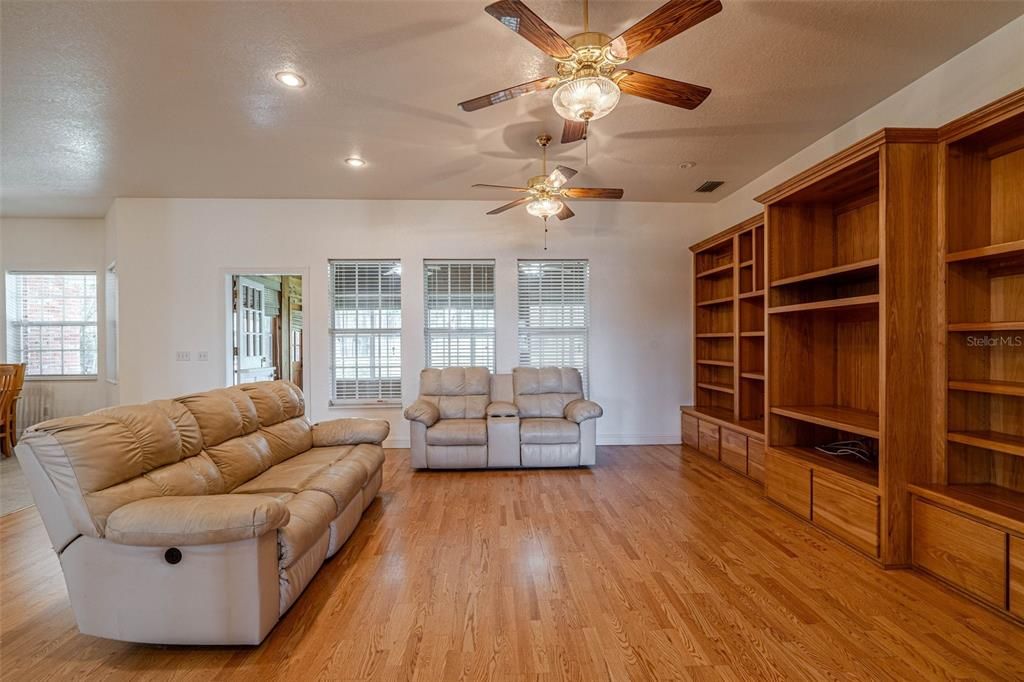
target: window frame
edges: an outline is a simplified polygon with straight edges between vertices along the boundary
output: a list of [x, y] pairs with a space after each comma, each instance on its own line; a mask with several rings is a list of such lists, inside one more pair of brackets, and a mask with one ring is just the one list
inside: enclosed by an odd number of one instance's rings
[[[452, 339], [465, 339], [490, 338], [490, 364], [485, 364], [471, 360], [467, 366], [486, 366], [491, 373], [495, 373], [497, 364], [497, 308], [496, 259], [423, 259], [423, 302], [424, 362], [425, 368], [443, 368], [431, 362], [431, 342], [433, 338], [447, 337], [449, 345], [448, 357], [452, 357], [450, 347]], [[460, 327], [449, 324], [445, 326], [430, 326], [430, 310], [451, 310], [451, 281], [449, 272], [448, 308], [431, 308], [429, 304], [430, 292], [428, 288], [429, 268], [433, 266], [458, 266], [461, 265], [491, 267], [490, 279], [492, 288], [489, 294], [491, 298], [491, 325], [487, 327]], [[488, 309], [475, 307], [475, 300], [469, 309], [471, 314]], [[472, 291], [468, 294], [472, 301], [476, 293]], [[473, 283], [473, 274], [471, 270], [469, 282]], [[475, 357], [475, 351], [471, 350], [470, 355]], [[443, 365], [447, 367], [464, 365]], [[489, 295], [486, 291], [481, 295]]]
[[[561, 362], [559, 366], [572, 366], [580, 371], [585, 394], [589, 394], [589, 353], [590, 349], [589, 338], [591, 324], [590, 261], [584, 258], [562, 258], [558, 259], [518, 259], [516, 264], [517, 284], [517, 356], [519, 365], [535, 367], [524, 353], [524, 341], [534, 337], [550, 336], [562, 334], [568, 337], [580, 337], [583, 347], [583, 368]], [[523, 316], [529, 301], [524, 302], [523, 267], [533, 265], [542, 267], [546, 264], [582, 265], [584, 269], [582, 285], [583, 297], [583, 326], [529, 326], [529, 319]]]
[[[6, 341], [5, 358], [7, 362], [28, 364], [27, 350], [22, 349], [19, 358], [12, 358], [12, 349], [15, 345], [12, 340], [12, 332], [20, 336], [21, 330], [27, 327], [77, 327], [84, 328], [91, 327], [95, 328], [94, 372], [85, 374], [29, 374], [27, 367], [24, 381], [98, 381], [100, 376], [101, 349], [100, 330], [100, 279], [96, 270], [87, 268], [55, 269], [49, 268], [36, 270], [26, 269], [14, 269], [5, 271], [5, 337]], [[47, 322], [25, 322], [19, 319], [20, 315], [12, 317], [9, 304], [13, 301], [17, 304], [19, 293], [14, 278], [25, 276], [92, 276], [94, 293], [92, 298], [95, 312], [95, 320], [66, 320]], [[62, 350], [61, 365], [63, 369], [63, 347]], [[19, 338], [18, 346], [22, 345]]]
[[[349, 259], [328, 259], [329, 373], [329, 407], [393, 407], [402, 405], [402, 335], [404, 320], [402, 308], [402, 261], [396, 258]], [[382, 266], [387, 265], [399, 268], [398, 310], [399, 322], [398, 327], [335, 327], [336, 300], [339, 295], [335, 287], [335, 268], [337, 264], [364, 265], [370, 264]], [[399, 386], [399, 395], [395, 397], [383, 397], [380, 390], [377, 398], [360, 397], [352, 398], [338, 398], [337, 393], [337, 339], [344, 336], [369, 336], [376, 340], [376, 346], [384, 336], [397, 338], [399, 352], [397, 381]], [[381, 365], [378, 363], [370, 366], [376, 368], [378, 375], [378, 386], [381, 380], [379, 376]], [[379, 286], [376, 292], [379, 297], [383, 297], [383, 291]], [[356, 297], [362, 296], [357, 290]], [[377, 307], [378, 312], [384, 309]]]

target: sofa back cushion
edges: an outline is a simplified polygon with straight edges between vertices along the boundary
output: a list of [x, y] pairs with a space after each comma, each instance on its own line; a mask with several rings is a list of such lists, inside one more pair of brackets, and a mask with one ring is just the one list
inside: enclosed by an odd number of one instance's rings
[[521, 418], [563, 418], [565, 406], [570, 402], [583, 397], [582, 379], [579, 371], [574, 368], [540, 368], [518, 367], [513, 369], [513, 388], [514, 398]]
[[272, 466], [312, 447], [311, 429], [304, 417], [304, 404], [300, 390], [289, 382], [279, 381], [222, 389], [139, 405], [106, 408], [86, 415], [48, 421], [29, 428], [24, 438], [55, 488], [78, 531], [95, 537], [103, 534], [107, 516], [120, 506], [145, 498], [166, 495], [201, 495], [227, 492]]
[[433, 403], [438, 407], [441, 419], [484, 419], [487, 406], [490, 402], [490, 372], [486, 367], [453, 367], [442, 369], [425, 369], [420, 372], [420, 398]]

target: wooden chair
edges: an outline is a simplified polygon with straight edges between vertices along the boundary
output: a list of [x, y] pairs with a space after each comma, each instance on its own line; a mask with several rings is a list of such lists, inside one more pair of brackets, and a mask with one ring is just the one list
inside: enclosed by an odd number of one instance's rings
[[26, 366], [22, 364], [0, 364], [0, 452], [4, 456], [12, 456], [17, 440], [17, 430], [16, 407], [24, 382]]

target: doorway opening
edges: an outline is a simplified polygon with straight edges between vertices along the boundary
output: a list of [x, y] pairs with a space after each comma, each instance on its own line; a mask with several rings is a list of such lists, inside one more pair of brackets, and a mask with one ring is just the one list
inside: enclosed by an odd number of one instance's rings
[[284, 274], [232, 274], [230, 278], [231, 289], [230, 304], [231, 338], [231, 381], [233, 385], [279, 379], [289, 380], [303, 389], [304, 351], [303, 281], [302, 275]]

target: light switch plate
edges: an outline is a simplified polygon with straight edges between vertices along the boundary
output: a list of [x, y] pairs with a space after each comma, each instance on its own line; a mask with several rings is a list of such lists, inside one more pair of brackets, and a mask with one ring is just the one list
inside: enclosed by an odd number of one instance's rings
[[176, 351], [176, 360], [179, 362], [185, 362], [190, 361], [190, 351]]
[[197, 351], [197, 361], [202, 362], [206, 362], [209, 360], [209, 356], [208, 351]]

